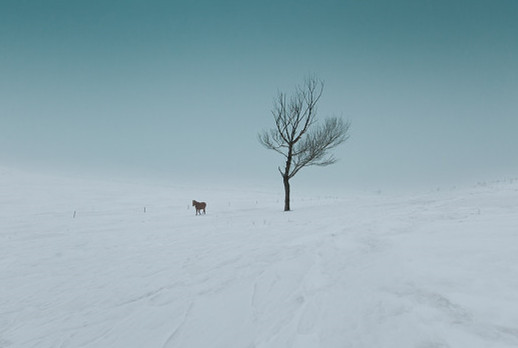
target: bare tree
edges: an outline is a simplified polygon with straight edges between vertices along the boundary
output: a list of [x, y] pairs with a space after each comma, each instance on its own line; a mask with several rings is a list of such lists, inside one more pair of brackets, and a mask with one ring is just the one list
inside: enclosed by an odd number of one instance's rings
[[293, 177], [304, 167], [315, 165], [320, 166], [327, 166], [337, 161], [332, 155], [328, 155], [328, 151], [334, 148], [347, 140], [350, 122], [345, 122], [340, 118], [333, 117], [324, 120], [323, 125], [316, 122], [316, 105], [323, 93], [324, 83], [316, 78], [312, 77], [306, 79], [303, 85], [296, 87], [294, 94], [288, 97], [285, 93], [279, 92], [274, 101], [272, 112], [276, 127], [258, 134], [258, 140], [266, 148], [280, 153], [285, 159], [284, 169], [277, 167], [282, 177], [285, 191], [285, 198], [284, 211], [290, 211], [290, 185], [289, 180]]

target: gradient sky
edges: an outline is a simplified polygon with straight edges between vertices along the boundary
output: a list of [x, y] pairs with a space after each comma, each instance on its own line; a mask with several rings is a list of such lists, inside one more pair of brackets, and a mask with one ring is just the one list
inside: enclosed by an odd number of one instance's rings
[[75, 171], [115, 171], [156, 173], [179, 181], [191, 179], [209, 183], [241, 181], [260, 184], [281, 183], [277, 167], [283, 159], [258, 145], [256, 133], [274, 125], [270, 110], [277, 91], [289, 92], [310, 73], [325, 81], [325, 91], [319, 105], [319, 117], [342, 116], [352, 122], [351, 139], [334, 152], [340, 162], [327, 168], [306, 168], [293, 179], [303, 185], [335, 184], [342, 187], [376, 189], [400, 185], [431, 187], [518, 176], [518, 0], [469, 0], [385, 1], [363, 0], [266, 1], [40, 0], [1, 0], [0, 5], [0, 164], [64, 169]]

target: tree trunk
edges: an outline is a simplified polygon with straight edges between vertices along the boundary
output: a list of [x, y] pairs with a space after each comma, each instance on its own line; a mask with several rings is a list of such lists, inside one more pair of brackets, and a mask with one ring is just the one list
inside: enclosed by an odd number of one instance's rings
[[287, 176], [283, 176], [283, 180], [285, 193], [285, 198], [284, 211], [290, 211], [290, 190], [289, 177], [286, 175]]
[[293, 150], [294, 143], [290, 143], [288, 148], [288, 152], [287, 156], [285, 170], [283, 174], [282, 172], [283, 181], [285, 192], [285, 200], [284, 211], [290, 211], [290, 186], [289, 182], [290, 176], [290, 171], [292, 162]]

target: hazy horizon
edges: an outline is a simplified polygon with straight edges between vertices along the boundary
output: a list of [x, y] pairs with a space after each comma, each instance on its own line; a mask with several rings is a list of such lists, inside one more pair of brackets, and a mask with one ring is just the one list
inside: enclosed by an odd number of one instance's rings
[[306, 168], [293, 181], [308, 186], [381, 189], [405, 186], [431, 187], [518, 176], [518, 162], [516, 158], [518, 121], [518, 3], [514, 1], [280, 1], [252, 2], [226, 1], [94, 1], [82, 2], [44, 1], [5, 1], [0, 6], [0, 165], [82, 172], [131, 173], [205, 182], [237, 182], [281, 185], [277, 166], [282, 164], [282, 157], [259, 146], [257, 133], [272, 126], [271, 104], [278, 91], [290, 92], [310, 73], [325, 81], [325, 92], [318, 106], [319, 117], [341, 116], [352, 123], [349, 140], [333, 152], [340, 162], [326, 168]]

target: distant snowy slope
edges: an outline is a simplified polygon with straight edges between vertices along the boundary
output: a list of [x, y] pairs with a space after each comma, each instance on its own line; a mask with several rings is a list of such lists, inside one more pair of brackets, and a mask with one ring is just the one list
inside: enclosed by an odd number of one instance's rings
[[[255, 189], [237, 190], [68, 179], [1, 169], [0, 180], [0, 348], [93, 347], [236, 348], [433, 347], [518, 347], [518, 182], [504, 182], [470, 188], [403, 196], [366, 195], [338, 198], [297, 197], [291, 213], [282, 212], [282, 195]], [[191, 199], [207, 200], [207, 216], [194, 216]]]

